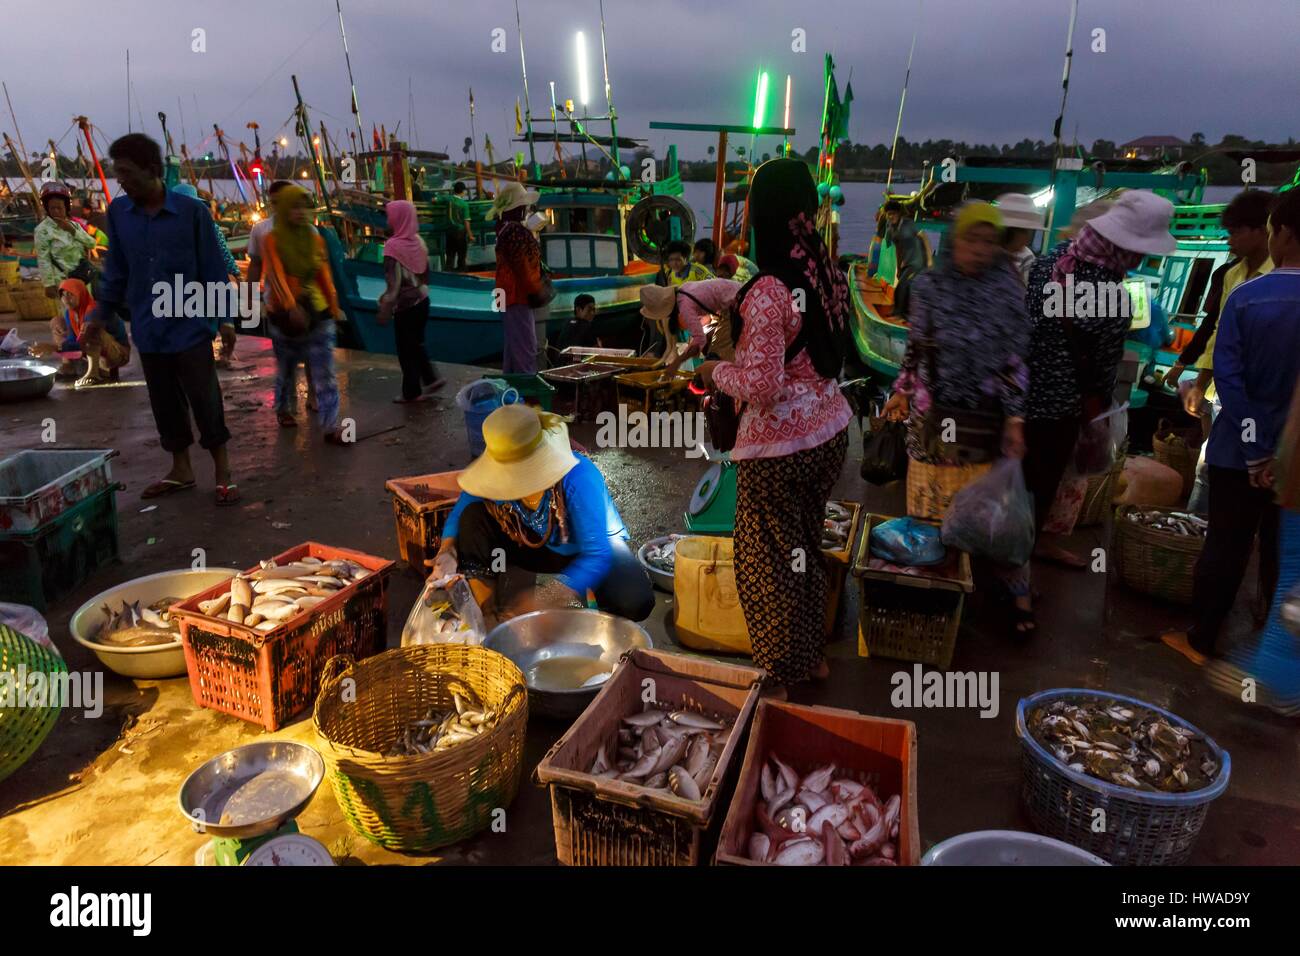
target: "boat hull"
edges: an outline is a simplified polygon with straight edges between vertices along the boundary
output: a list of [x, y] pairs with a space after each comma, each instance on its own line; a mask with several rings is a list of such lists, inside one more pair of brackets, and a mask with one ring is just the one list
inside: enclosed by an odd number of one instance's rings
[[908, 330], [906, 326], [891, 318], [881, 314], [880, 296], [873, 294], [873, 287], [879, 288], [879, 283], [867, 275], [867, 263], [858, 261], [848, 265], [848, 276], [853, 306], [853, 334], [855, 346], [859, 357], [868, 370], [870, 377], [880, 385], [889, 385], [896, 378], [907, 347]]

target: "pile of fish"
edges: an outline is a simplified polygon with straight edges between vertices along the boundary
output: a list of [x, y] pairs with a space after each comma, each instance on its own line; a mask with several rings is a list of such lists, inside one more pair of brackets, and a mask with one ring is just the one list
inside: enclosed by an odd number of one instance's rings
[[218, 617], [262, 631], [270, 631], [291, 619], [310, 610], [344, 588], [368, 576], [371, 572], [354, 562], [340, 559], [328, 560], [312, 557], [305, 557], [279, 566], [272, 560], [263, 561], [257, 571], [237, 575], [231, 580], [229, 590], [218, 597], [199, 603], [199, 609], [205, 616]]
[[665, 789], [686, 800], [700, 801], [727, 740], [730, 722], [712, 719], [701, 714], [685, 710], [671, 711], [649, 707], [643, 711], [624, 717], [618, 732], [618, 747], [611, 761], [606, 744], [602, 744], [589, 771], [594, 776], [625, 781], [652, 789]]
[[1107, 782], [1144, 791], [1174, 793], [1195, 791], [1210, 785], [1221, 768], [1205, 738], [1150, 709], [1103, 699], [1072, 701], [1060, 699], [1033, 709], [1028, 716], [1028, 729], [1033, 737], [1068, 768]]
[[676, 543], [686, 535], [678, 534], [670, 534], [667, 539], [658, 544], [651, 544], [646, 548], [645, 557], [647, 563], [657, 570], [670, 575], [674, 573], [675, 567], [675, 553]]
[[120, 611], [112, 609], [107, 603], [101, 606], [106, 619], [94, 639], [97, 643], [121, 647], [135, 647], [161, 645], [179, 642], [181, 638], [177, 624], [170, 615], [170, 607], [184, 599], [174, 597], [164, 597], [142, 608], [140, 601], [130, 602], [123, 601]]
[[1147, 528], [1190, 537], [1205, 538], [1209, 523], [1203, 518], [1195, 514], [1154, 510], [1134, 510], [1126, 513], [1125, 517], [1130, 521]]
[[791, 766], [772, 753], [761, 768], [760, 790], [754, 812], [755, 829], [748, 839], [748, 856], [753, 861], [788, 866], [844, 865], [897, 866], [901, 795], [894, 794], [882, 802], [871, 786], [838, 774], [835, 764], [828, 764], [800, 777]]
[[398, 739], [384, 752], [384, 757], [413, 756], [443, 751], [476, 737], [492, 728], [498, 719], [496, 711], [484, 707], [480, 698], [469, 686], [457, 681], [467, 694], [453, 693], [454, 709], [441, 711], [432, 706], [422, 719], [413, 720]]
[[852, 524], [852, 512], [843, 505], [837, 502], [832, 501], [827, 503], [820, 544], [821, 550], [834, 551], [843, 551], [847, 546]]

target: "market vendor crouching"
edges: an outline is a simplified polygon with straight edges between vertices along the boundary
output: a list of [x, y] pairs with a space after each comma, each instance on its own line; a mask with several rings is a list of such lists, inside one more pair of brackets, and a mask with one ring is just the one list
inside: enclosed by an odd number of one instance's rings
[[625, 527], [598, 468], [586, 457], [571, 451], [566, 424], [557, 416], [525, 405], [506, 405], [489, 414], [482, 427], [486, 451], [462, 472], [458, 481], [463, 490], [444, 527], [442, 543], [433, 568], [435, 578], [457, 573], [464, 574], [486, 615], [492, 612], [498, 574], [509, 568], [556, 576], [553, 580], [513, 599], [503, 618], [538, 609], [584, 603], [593, 591], [598, 608], [635, 621], [647, 618], [655, 605], [651, 583], [628, 545]]

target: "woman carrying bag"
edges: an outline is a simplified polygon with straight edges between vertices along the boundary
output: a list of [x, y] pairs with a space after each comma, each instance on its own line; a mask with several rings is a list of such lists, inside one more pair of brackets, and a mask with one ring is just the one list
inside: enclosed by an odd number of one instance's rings
[[803, 161], [780, 159], [764, 163], [755, 173], [748, 196], [751, 244], [761, 273], [741, 290], [734, 309], [735, 361], [705, 361], [696, 371], [703, 383], [744, 404], [731, 457], [736, 464], [735, 569], [738, 589], [756, 663], [768, 671], [773, 684], [784, 685], [827, 675], [823, 644], [828, 580], [819, 549], [826, 502], [843, 466], [852, 411], [838, 387], [849, 308], [846, 282], [815, 228], [818, 192]]

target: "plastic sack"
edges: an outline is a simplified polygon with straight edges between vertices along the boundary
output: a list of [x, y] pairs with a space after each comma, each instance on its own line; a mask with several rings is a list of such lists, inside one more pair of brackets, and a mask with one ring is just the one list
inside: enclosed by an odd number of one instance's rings
[[908, 459], [906, 444], [906, 425], [901, 422], [881, 421], [864, 434], [863, 455], [860, 473], [862, 478], [869, 483], [878, 485], [906, 478]]
[[26, 355], [29, 349], [29, 344], [18, 335], [17, 330], [10, 328], [0, 343], [0, 354], [13, 355]]
[[897, 565], [919, 567], [938, 564], [944, 561], [947, 553], [938, 528], [934, 525], [911, 517], [901, 517], [883, 522], [872, 529], [870, 537], [870, 551], [872, 555]]
[[1026, 488], [1020, 460], [1005, 458], [998, 461], [988, 473], [960, 490], [954, 497], [942, 525], [942, 540], [944, 544], [1005, 565], [1022, 565], [1030, 559], [1035, 541], [1035, 517], [1032, 499]]
[[47, 623], [44, 617], [33, 608], [25, 605], [0, 602], [0, 625], [4, 625], [34, 641], [61, 658], [61, 653], [50, 638]]
[[1128, 428], [1128, 403], [1111, 408], [1082, 426], [1074, 452], [1073, 465], [1075, 474], [1086, 477], [1109, 471], [1127, 436]]
[[425, 644], [457, 644], [480, 645], [486, 637], [486, 628], [482, 613], [465, 578], [459, 574], [437, 580], [430, 578], [412, 608], [403, 629], [401, 643], [402, 647]]

